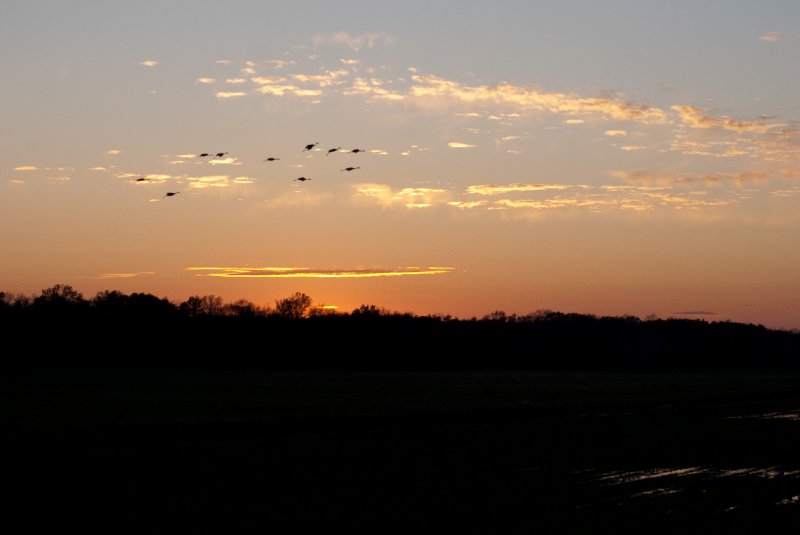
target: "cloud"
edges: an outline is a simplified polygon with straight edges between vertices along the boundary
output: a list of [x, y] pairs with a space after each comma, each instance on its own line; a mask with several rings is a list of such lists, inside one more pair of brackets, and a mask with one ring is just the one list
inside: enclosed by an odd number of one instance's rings
[[580, 119], [568, 119], [564, 121], [565, 124], [572, 125], [577, 125], [584, 124], [586, 120]]
[[769, 42], [773, 42], [778, 41], [780, 37], [780, 33], [768, 33], [759, 36], [759, 40]]
[[470, 144], [458, 142], [449, 142], [447, 147], [454, 148], [472, 148], [476, 146], [474, 144]]
[[211, 160], [210, 159], [208, 163], [212, 165], [238, 165], [236, 158], [227, 157], [229, 158], [216, 158]]
[[225, 65], [229, 65], [233, 63], [231, 60], [226, 59], [222, 59], [220, 60], [216, 60], [215, 63]]
[[246, 92], [233, 92], [219, 91], [214, 95], [220, 99], [228, 99], [241, 97], [246, 96]]
[[665, 186], [703, 184], [717, 184], [725, 182], [733, 182], [740, 184], [765, 181], [769, 178], [765, 172], [747, 171], [732, 173], [710, 173], [694, 175], [690, 174], [681, 174], [668, 172], [660, 173], [654, 173], [644, 170], [634, 170], [632, 171], [613, 171], [609, 174], [628, 182], [651, 184]]
[[726, 130], [738, 133], [743, 133], [747, 132], [764, 134], [772, 127], [762, 121], [750, 121], [738, 120], [727, 117], [715, 117], [709, 114], [703, 109], [695, 106], [681, 105], [675, 105], [670, 108], [675, 111], [683, 123], [693, 128], [702, 129], [715, 129]]
[[218, 187], [228, 187], [230, 184], [230, 177], [226, 175], [219, 175], [215, 176], [187, 177], [187, 181], [189, 182], [189, 187], [193, 189], [202, 189]]
[[472, 185], [467, 187], [466, 193], [470, 194], [487, 195], [497, 195], [515, 192], [545, 191], [552, 190], [563, 190], [582, 186], [576, 186], [561, 184], [510, 184], [506, 185]]
[[109, 155], [117, 155], [121, 154], [122, 151], [118, 149], [110, 149], [105, 152]]
[[216, 79], [209, 77], [201, 77], [196, 79], [197, 82], [203, 84], [211, 84], [217, 81], [216, 80]]
[[439, 266], [425, 267], [412, 266], [408, 267], [386, 268], [364, 268], [360, 267], [344, 269], [336, 268], [328, 268], [324, 269], [301, 267], [199, 267], [186, 267], [185, 271], [199, 271], [198, 276], [229, 278], [361, 278], [394, 277], [432, 275], [440, 275], [452, 272], [456, 268]]
[[625, 145], [620, 147], [618, 147], [622, 150], [628, 152], [643, 150], [647, 148], [648, 147], [643, 146], [633, 145]]
[[140, 65], [150, 68], [157, 66], [159, 62], [155, 60], [147, 60], [142, 62], [141, 61]]
[[343, 64], [348, 66], [357, 65], [360, 63], [358, 59], [340, 59], [339, 61]]
[[572, 94], [540, 91], [534, 88], [527, 88], [504, 83], [493, 86], [469, 86], [430, 75], [413, 75], [412, 79], [414, 83], [410, 89], [410, 95], [417, 99], [428, 100], [435, 99], [473, 105], [478, 104], [509, 105], [525, 111], [544, 111], [569, 115], [595, 115], [614, 120], [627, 120], [650, 124], [662, 124], [668, 122], [667, 115], [662, 109], [623, 101], [609, 96], [593, 97], [583, 97]]
[[629, 134], [626, 130], [606, 130], [604, 133], [605, 136], [613, 137], [626, 136]]
[[38, 167], [29, 165], [26, 165], [22, 166], [18, 166], [13, 169], [16, 171], [34, 171], [38, 170]]
[[337, 84], [342, 83], [339, 79], [349, 74], [349, 71], [342, 69], [334, 71], [328, 71], [323, 75], [316, 75], [296, 74], [292, 76], [293, 79], [303, 83], [316, 83], [321, 87], [325, 87]]
[[121, 273], [104, 273], [94, 278], [102, 280], [109, 279], [116, 279], [133, 278], [142, 276], [153, 275], [156, 273], [148, 271], [148, 272]]
[[294, 65], [295, 63], [294, 61], [274, 60], [268, 60], [263, 63], [270, 65], [275, 69], [279, 70], [284, 68], [290, 65]]
[[390, 185], [371, 183], [353, 184], [354, 196], [355, 200], [374, 202], [384, 207], [403, 206], [407, 208], [426, 208], [445, 203], [449, 196], [448, 190], [433, 188], [404, 188], [397, 190], [392, 189]]
[[24, 185], [25, 183], [25, 181], [24, 180], [16, 179], [10, 179], [12, 180], [8, 180], [8, 183], [16, 185]]
[[244, 84], [248, 81], [247, 80], [246, 78], [229, 78], [225, 80], [226, 85], [227, 84], [236, 85], [240, 84]]
[[317, 34], [313, 38], [314, 45], [330, 45], [345, 46], [356, 52], [364, 47], [372, 48], [379, 44], [386, 45], [390, 45], [394, 43], [395, 39], [392, 35], [382, 32], [373, 32], [356, 35], [352, 35], [345, 31], [341, 31], [328, 35]]
[[90, 168], [90, 170], [97, 171], [108, 171], [110, 170], [105, 167], [101, 166], [97, 166]]

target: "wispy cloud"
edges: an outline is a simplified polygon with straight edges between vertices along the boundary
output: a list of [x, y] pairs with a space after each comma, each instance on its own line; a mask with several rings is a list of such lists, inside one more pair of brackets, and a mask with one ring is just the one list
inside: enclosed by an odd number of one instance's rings
[[212, 84], [216, 82], [216, 78], [206, 77], [201, 77], [196, 79], [197, 82], [203, 84]]
[[198, 276], [202, 276], [226, 278], [358, 278], [399, 277], [429, 275], [440, 275], [452, 272], [456, 268], [450, 267], [420, 267], [416, 266], [391, 268], [327, 268], [323, 269], [303, 267], [193, 267], [186, 267], [185, 271], [199, 271]]
[[236, 78], [229, 78], [225, 80], [226, 85], [227, 84], [236, 85], [246, 84], [248, 80], [245, 78], [238, 77]]
[[479, 104], [512, 105], [522, 110], [535, 111], [545, 111], [570, 115], [596, 115], [610, 119], [635, 121], [643, 123], [666, 123], [668, 119], [663, 109], [624, 101], [610, 96], [592, 97], [585, 97], [555, 92], [546, 92], [533, 88], [522, 87], [506, 83], [490, 86], [470, 86], [431, 75], [413, 75], [412, 79], [414, 83], [410, 89], [412, 97], [424, 99], [441, 98], [456, 102], [474, 105]]
[[246, 177], [238, 177], [239, 181], [232, 180], [230, 176], [226, 175], [217, 175], [213, 176], [186, 177], [189, 184], [189, 187], [193, 189], [200, 189], [215, 188], [228, 187], [232, 184], [240, 184], [251, 183], [252, 180], [249, 182], [242, 180]]
[[581, 186], [568, 185], [564, 184], [510, 184], [506, 185], [472, 185], [467, 187], [466, 193], [470, 194], [489, 195], [498, 195], [516, 192], [546, 191], [551, 190], [564, 190]]
[[477, 145], [459, 142], [449, 142], [447, 147], [454, 148], [472, 148], [476, 146]]
[[140, 63], [140, 65], [150, 68], [157, 66], [159, 62], [155, 60], [145, 60]]
[[268, 60], [263, 63], [270, 65], [275, 69], [279, 70], [284, 68], [290, 65], [294, 65], [295, 63], [294, 61], [276, 60]]
[[749, 132], [756, 133], [765, 133], [772, 127], [764, 121], [753, 121], [739, 120], [727, 117], [715, 117], [700, 107], [684, 105], [675, 105], [670, 108], [677, 113], [683, 123], [693, 128], [704, 129], [721, 129], [739, 133]]
[[228, 99], [241, 97], [246, 96], [247, 93], [243, 92], [235, 92], [219, 91], [215, 94], [218, 99]]
[[427, 208], [439, 204], [444, 204], [449, 198], [450, 194], [446, 189], [430, 188], [403, 188], [395, 190], [390, 185], [371, 183], [353, 184], [354, 197], [356, 200], [374, 202], [384, 207], [401, 206], [408, 208]]
[[356, 52], [364, 47], [372, 48], [379, 44], [384, 45], [392, 45], [395, 41], [394, 36], [384, 32], [375, 32], [353, 35], [345, 31], [340, 31], [335, 33], [326, 35], [320, 34], [314, 36], [313, 41], [315, 45], [330, 45], [345, 46]]
[[682, 174], [669, 172], [653, 173], [646, 170], [634, 170], [632, 171], [612, 171], [610, 175], [632, 183], [640, 183], [664, 186], [704, 184], [716, 184], [730, 182], [741, 184], [766, 181], [769, 176], [763, 172], [747, 171], [731, 173]]
[[604, 133], [605, 136], [613, 137], [626, 136], [629, 134], [626, 130], [606, 130]]
[[780, 33], [766, 33], [768, 34], [763, 34], [759, 36], [759, 40], [769, 42], [773, 42], [778, 41], [780, 37]]
[[29, 165], [26, 165], [22, 166], [18, 166], [13, 169], [16, 171], [34, 171], [38, 170], [38, 167]]
[[120, 279], [133, 278], [143, 276], [154, 275], [155, 272], [148, 271], [146, 272], [120, 273], [105, 273], [93, 278], [100, 280], [111, 279]]
[[109, 155], [117, 155], [121, 154], [122, 151], [119, 149], [110, 149], [105, 152]]

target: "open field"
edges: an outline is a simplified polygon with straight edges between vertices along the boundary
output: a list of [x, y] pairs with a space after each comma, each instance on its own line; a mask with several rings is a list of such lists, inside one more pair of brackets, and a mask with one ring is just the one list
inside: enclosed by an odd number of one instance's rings
[[436, 531], [446, 533], [619, 532], [747, 532], [769, 528], [774, 532], [788, 532], [800, 524], [800, 374], [741, 373], [423, 372], [311, 372], [132, 370], [36, 371], [4, 372], [0, 416], [5, 446], [4, 487], [14, 495], [5, 505], [9, 513], [24, 519], [31, 532], [46, 528], [76, 526], [89, 531], [145, 533], [240, 533], [340, 528], [376, 532]]

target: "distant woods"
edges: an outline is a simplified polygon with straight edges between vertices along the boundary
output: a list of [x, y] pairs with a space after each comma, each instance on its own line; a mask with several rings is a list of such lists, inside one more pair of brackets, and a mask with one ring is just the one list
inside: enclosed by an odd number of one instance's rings
[[496, 310], [480, 318], [461, 319], [446, 315], [418, 315], [395, 312], [366, 303], [348, 312], [314, 303], [310, 296], [300, 292], [274, 301], [274, 306], [261, 306], [244, 299], [228, 302], [215, 295], [195, 295], [179, 303], [150, 294], [105, 290], [88, 299], [69, 285], [57, 284], [32, 297], [0, 291], [0, 331], [4, 346], [0, 368], [59, 367], [180, 367], [280, 369], [555, 370], [748, 370], [753, 369], [800, 370], [800, 332], [769, 329], [761, 325], [697, 320], [599, 316], [541, 310], [523, 316]]

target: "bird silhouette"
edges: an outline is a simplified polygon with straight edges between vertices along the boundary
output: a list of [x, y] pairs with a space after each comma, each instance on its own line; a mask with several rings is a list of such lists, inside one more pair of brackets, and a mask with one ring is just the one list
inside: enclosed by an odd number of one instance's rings
[[351, 153], [355, 153], [364, 152], [364, 150], [362, 149], [357, 148], [355, 149], [350, 150]]
[[227, 152], [219, 152], [218, 154], [217, 152], [215, 156], [218, 158], [221, 158], [229, 153]]
[[360, 167], [348, 167], [346, 168], [341, 170], [341, 171], [345, 171], [349, 172], [358, 169], [360, 169]]
[[206, 157], [210, 156], [210, 153], [202, 153], [197, 156], [199, 157]]
[[326, 156], [341, 149], [341, 145], [340, 147], [334, 148], [328, 150]]
[[306, 145], [303, 150], [304, 151], [311, 151], [315, 146], [319, 144], [318, 142], [315, 143]]
[[168, 192], [163, 196], [166, 197], [170, 197], [176, 195], [181, 192], [177, 191], [179, 192]]
[[132, 181], [136, 182], [141, 182], [146, 181], [149, 179], [147, 178], [141, 177], [136, 179]]
[[295, 179], [294, 180], [303, 182], [306, 181], [311, 180], [311, 178], [307, 178], [307, 177], [302, 176]]
[[273, 157], [269, 157], [262, 161], [266, 162], [270, 162], [280, 160], [280, 158]]

